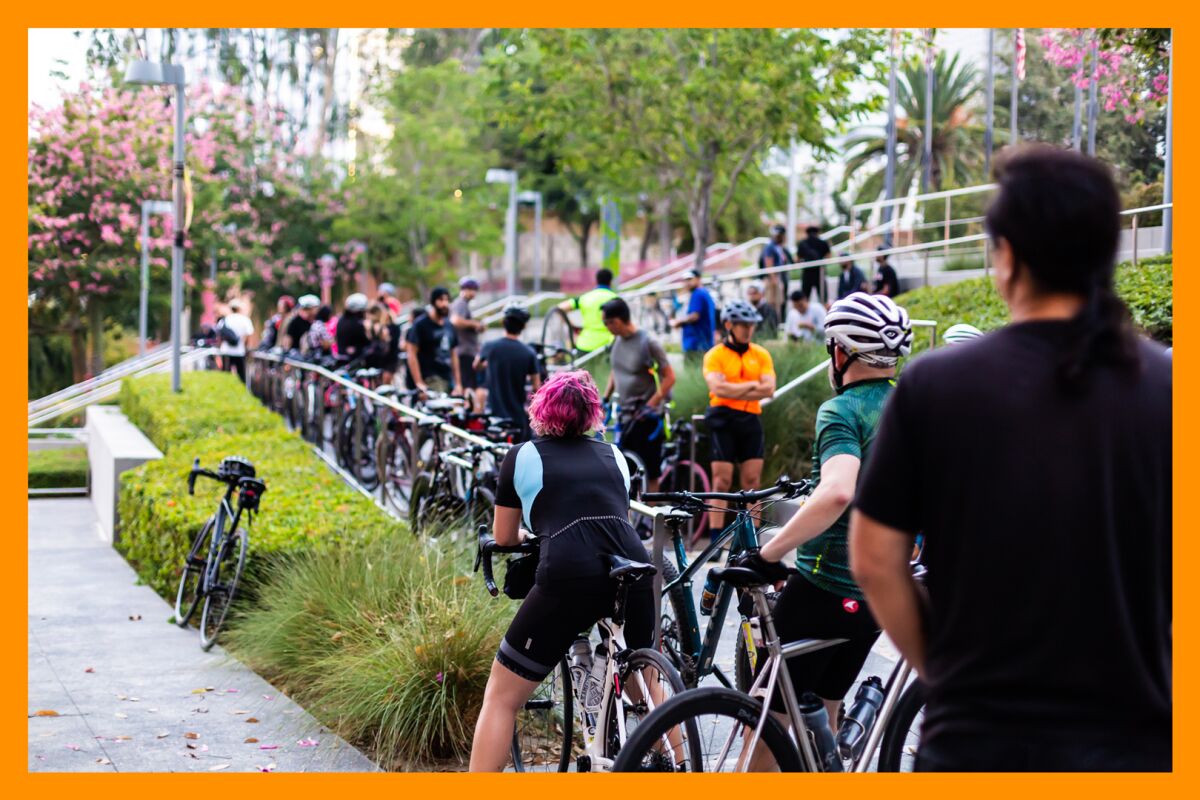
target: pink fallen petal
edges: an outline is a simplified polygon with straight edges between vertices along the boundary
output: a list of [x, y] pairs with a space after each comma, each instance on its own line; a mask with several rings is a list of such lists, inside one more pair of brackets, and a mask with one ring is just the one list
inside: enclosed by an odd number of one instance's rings
[[256, 765], [256, 767], [260, 772], [269, 773], [274, 771], [276, 765], [273, 763], [266, 766], [260, 766]]
[[298, 740], [297, 744], [302, 747], [314, 747], [319, 745], [319, 741], [309, 738]]
[[269, 701], [273, 700], [273, 696], [269, 695], [262, 695], [262, 696], [264, 700]]
[[75, 751], [80, 751], [81, 747], [76, 744], [67, 744], [64, 746], [68, 749]]
[[279, 748], [279, 745], [273, 744], [260, 744], [260, 750], [275, 750]]

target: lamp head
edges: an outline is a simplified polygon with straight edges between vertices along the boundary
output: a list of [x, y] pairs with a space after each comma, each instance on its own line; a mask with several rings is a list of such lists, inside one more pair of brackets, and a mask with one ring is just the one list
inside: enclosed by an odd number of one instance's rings
[[140, 85], [161, 85], [166, 82], [161, 64], [143, 60], [134, 60], [128, 65], [124, 79], [125, 83]]

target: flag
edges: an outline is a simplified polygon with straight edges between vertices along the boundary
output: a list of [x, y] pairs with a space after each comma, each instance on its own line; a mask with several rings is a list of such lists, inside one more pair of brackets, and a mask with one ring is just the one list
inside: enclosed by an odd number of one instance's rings
[[1017, 79], [1023, 81], [1025, 78], [1025, 63], [1026, 47], [1023, 29], [1017, 29], [1016, 34], [1016, 73]]

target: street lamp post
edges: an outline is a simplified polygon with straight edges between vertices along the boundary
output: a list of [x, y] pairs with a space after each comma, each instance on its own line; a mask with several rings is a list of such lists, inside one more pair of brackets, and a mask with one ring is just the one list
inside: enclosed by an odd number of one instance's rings
[[321, 302], [325, 305], [332, 305], [332, 296], [331, 292], [334, 279], [334, 274], [333, 269], [337, 261], [336, 257], [329, 253], [322, 255], [319, 259], [319, 276], [321, 292]]
[[181, 392], [181, 347], [182, 341], [181, 320], [183, 300], [183, 279], [185, 206], [184, 197], [184, 135], [186, 122], [185, 105], [185, 74], [183, 66], [138, 60], [130, 63], [125, 74], [125, 83], [140, 85], [172, 85], [175, 89], [174, 164], [173, 169], [174, 237], [172, 259], [172, 314], [171, 329], [172, 351], [172, 392]]
[[533, 290], [534, 294], [540, 293], [542, 278], [542, 205], [543, 201], [542, 192], [528, 190], [520, 192], [517, 196], [518, 202], [530, 203], [534, 205], [535, 218], [534, 225], [534, 285]]
[[517, 190], [518, 178], [516, 171], [501, 169], [489, 169], [486, 174], [486, 182], [505, 184], [509, 185], [509, 198], [506, 216], [505, 245], [505, 259], [507, 263], [507, 294], [511, 296], [516, 293], [517, 274], [516, 251]]
[[139, 302], [139, 355], [145, 355], [148, 333], [149, 264], [149, 218], [151, 214], [167, 215], [173, 213], [173, 205], [167, 201], [143, 200], [141, 207], [141, 227], [140, 231], [141, 253], [141, 280]]

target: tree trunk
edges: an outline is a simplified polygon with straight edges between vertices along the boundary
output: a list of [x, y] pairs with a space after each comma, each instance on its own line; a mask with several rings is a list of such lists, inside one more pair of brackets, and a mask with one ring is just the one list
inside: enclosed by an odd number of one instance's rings
[[96, 298], [92, 297], [88, 302], [87, 310], [89, 326], [89, 336], [91, 348], [89, 371], [92, 376], [98, 375], [104, 368], [104, 320], [103, 311]]
[[83, 327], [76, 323], [70, 329], [72, 373], [74, 383], [79, 383], [87, 378], [87, 353], [85, 332]]
[[660, 250], [660, 263], [664, 265], [671, 260], [671, 248], [672, 242], [670, 216], [670, 195], [660, 199], [656, 205], [656, 211], [659, 226], [658, 239]]
[[323, 88], [318, 127], [315, 134], [314, 155], [319, 158], [325, 142], [327, 129], [329, 125], [329, 114], [334, 102], [335, 76], [339, 28], [330, 28], [324, 38], [323, 59]]
[[645, 217], [645, 223], [639, 253], [639, 262], [647, 262], [649, 248], [654, 232], [654, 220], [651, 214], [647, 213]]
[[714, 177], [711, 157], [697, 175], [694, 191], [689, 203], [689, 219], [694, 241], [694, 265], [697, 270], [703, 270], [709, 236], [711, 206]]
[[584, 219], [582, 222], [582, 233], [577, 238], [580, 248], [580, 259], [581, 267], [585, 269], [588, 267], [588, 245], [590, 237], [591, 223], [591, 219]]

